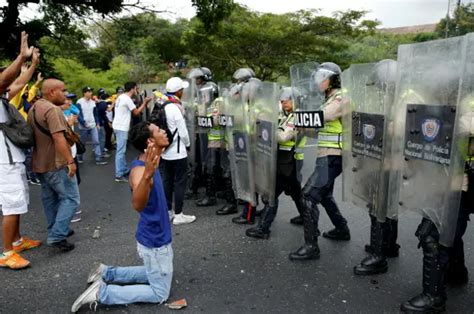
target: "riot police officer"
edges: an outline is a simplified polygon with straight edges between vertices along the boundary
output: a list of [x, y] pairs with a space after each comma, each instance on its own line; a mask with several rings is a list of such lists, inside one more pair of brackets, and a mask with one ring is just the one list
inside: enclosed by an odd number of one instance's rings
[[250, 237], [267, 239], [270, 234], [270, 227], [276, 215], [278, 206], [278, 197], [284, 192], [292, 198], [300, 215], [303, 216], [303, 210], [301, 186], [297, 176], [297, 160], [301, 160], [305, 157], [301, 149], [304, 145], [304, 139], [297, 139], [298, 135], [294, 125], [293, 104], [292, 99], [297, 92], [290, 87], [282, 88], [280, 96], [280, 101], [282, 109], [278, 122], [277, 137], [278, 143], [275, 196], [275, 205], [266, 205], [263, 210], [257, 227], [246, 230], [246, 235]]
[[398, 231], [398, 222], [397, 218], [398, 206], [391, 206], [389, 202], [390, 184], [389, 180], [392, 158], [392, 145], [393, 127], [392, 108], [394, 101], [397, 61], [386, 59], [377, 63], [365, 64], [354, 64], [343, 73], [343, 89], [350, 108], [344, 116], [345, 127], [343, 163], [347, 171], [343, 171], [343, 199], [369, 211], [370, 221], [370, 244], [365, 248], [370, 254], [354, 267], [355, 275], [370, 275], [387, 272], [388, 267], [386, 257], [393, 257], [398, 256], [399, 245], [396, 243]]
[[[261, 81], [255, 77], [255, 74], [253, 70], [249, 68], [240, 68], [234, 72], [233, 79], [236, 83], [234, 90], [238, 91], [238, 94], [241, 98], [243, 103], [243, 109], [246, 115], [250, 116], [250, 100], [254, 95], [255, 90], [257, 89]], [[251, 196], [252, 201], [246, 200], [242, 200], [244, 201], [242, 214], [236, 217], [232, 218], [232, 222], [238, 224], [255, 224], [255, 218], [257, 198], [255, 194]], [[245, 131], [251, 139], [253, 130], [252, 125], [248, 124]], [[245, 175], [249, 176], [250, 184], [254, 185], [253, 170], [249, 169], [249, 173]], [[250, 190], [254, 191], [255, 187], [253, 186]], [[253, 159], [253, 156], [249, 157]]]
[[318, 227], [319, 217], [319, 209], [317, 204], [322, 204], [335, 228], [323, 233], [324, 237], [335, 240], [350, 240], [350, 233], [346, 220], [342, 215], [333, 197], [334, 181], [342, 173], [342, 158], [341, 154], [342, 142], [342, 107], [341, 82], [340, 78], [341, 70], [337, 64], [330, 62], [326, 62], [319, 65], [313, 72], [312, 79], [315, 86], [325, 93], [325, 102], [322, 108], [324, 112], [325, 125], [318, 135], [318, 156], [315, 169], [303, 188], [304, 216], [304, 232], [305, 244], [297, 250], [289, 255], [290, 260], [299, 260], [319, 258], [319, 250], [317, 239], [320, 234]]

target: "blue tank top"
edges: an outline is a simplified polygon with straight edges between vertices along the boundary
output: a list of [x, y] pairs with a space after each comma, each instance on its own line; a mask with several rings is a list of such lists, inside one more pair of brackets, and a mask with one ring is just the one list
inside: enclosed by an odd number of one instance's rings
[[[137, 228], [136, 235], [136, 240], [145, 247], [152, 248], [157, 248], [169, 244], [172, 240], [170, 223], [166, 199], [161, 179], [160, 172], [156, 170], [153, 179], [153, 186], [150, 193], [148, 202], [144, 210], [140, 213], [140, 217]], [[144, 166], [145, 162], [138, 160], [134, 160], [131, 164], [132, 169], [137, 166]]]

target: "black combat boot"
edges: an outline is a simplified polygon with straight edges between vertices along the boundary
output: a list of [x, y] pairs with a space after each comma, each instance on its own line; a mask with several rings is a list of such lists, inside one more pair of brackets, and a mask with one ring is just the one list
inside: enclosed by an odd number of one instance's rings
[[333, 240], [343, 241], [347, 241], [350, 240], [350, 232], [347, 226], [346, 226], [342, 228], [335, 228], [327, 232], [325, 232], [323, 233], [323, 237]]
[[199, 207], [204, 207], [216, 205], [217, 201], [216, 198], [215, 177], [216, 176], [210, 175], [207, 176], [206, 185], [206, 196], [203, 198], [197, 201], [196, 204]]
[[354, 274], [362, 276], [384, 273], [387, 271], [388, 267], [386, 259], [382, 252], [383, 239], [385, 223], [380, 223], [376, 220], [371, 222], [370, 247], [373, 249], [373, 253], [371, 253], [360, 262], [360, 264], [356, 265], [353, 270]]
[[423, 261], [423, 291], [422, 293], [403, 303], [400, 308], [402, 312], [413, 313], [440, 313], [445, 311], [445, 307], [446, 297], [444, 285], [444, 275], [445, 269], [436, 257], [432, 257], [424, 256]]
[[[386, 258], [393, 258], [399, 256], [399, 250], [400, 246], [397, 242], [398, 234], [398, 220], [392, 219], [387, 218], [385, 223], [384, 230], [384, 241], [382, 251]], [[368, 253], [374, 253], [373, 247], [370, 245], [366, 245], [364, 250]], [[376, 222], [375, 217], [371, 215], [371, 225], [375, 219]]]
[[255, 214], [256, 208], [253, 206], [247, 203], [245, 203], [243, 212], [240, 216], [232, 218], [232, 222], [238, 224], [254, 224], [255, 222]]
[[319, 233], [317, 223], [318, 225], [318, 218], [313, 209], [314, 207], [312, 203], [308, 199], [303, 199], [303, 203], [304, 209], [303, 211], [304, 233], [305, 244], [295, 251], [289, 254], [289, 260], [303, 260], [318, 259], [320, 256], [320, 251], [317, 240]]
[[415, 313], [440, 313], [445, 311], [446, 296], [445, 287], [445, 282], [444, 278], [446, 270], [448, 258], [448, 253], [447, 248], [439, 244], [439, 236], [433, 223], [424, 218], [422, 223], [418, 229], [416, 234], [420, 239], [420, 243], [423, 248], [423, 292], [402, 304], [400, 308], [402, 312]]
[[290, 223], [292, 224], [299, 225], [303, 225], [303, 217], [299, 215], [299, 216], [294, 217], [290, 219]]
[[265, 239], [268, 239], [270, 234], [270, 227], [276, 215], [277, 207], [268, 205], [266, 204], [262, 212], [258, 226], [254, 228], [248, 229], [245, 234], [250, 237]]
[[218, 215], [225, 215], [234, 214], [238, 212], [237, 205], [237, 201], [235, 198], [232, 186], [232, 182], [230, 178], [227, 178], [225, 182], [226, 185], [225, 190], [225, 195], [226, 203], [223, 207], [216, 211], [217, 216]]
[[268, 239], [270, 235], [270, 230], [265, 230], [260, 226], [256, 226], [258, 227], [251, 228], [246, 230], [246, 234], [249, 238], [250, 237], [261, 239]]
[[236, 203], [226, 203], [223, 207], [216, 211], [216, 214], [219, 215], [225, 215], [234, 214], [238, 212], [237, 205]]

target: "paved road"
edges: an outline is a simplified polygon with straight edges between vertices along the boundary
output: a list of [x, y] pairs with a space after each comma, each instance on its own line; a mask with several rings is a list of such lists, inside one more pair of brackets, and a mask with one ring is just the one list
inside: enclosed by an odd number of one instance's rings
[[[213, 214], [218, 207], [196, 208], [193, 201], [186, 201], [185, 212], [199, 217], [194, 224], [174, 227], [174, 276], [171, 299], [186, 298], [189, 306], [184, 312], [199, 313], [397, 313], [399, 304], [421, 290], [421, 252], [413, 235], [420, 218], [412, 213], [403, 214], [400, 219], [400, 232], [401, 256], [389, 261], [389, 272], [384, 275], [359, 278], [352, 275], [352, 268], [364, 255], [363, 248], [368, 240], [369, 221], [366, 212], [342, 202], [342, 210], [350, 225], [352, 238], [350, 242], [335, 243], [325, 239], [320, 240], [321, 260], [298, 263], [290, 262], [287, 257], [289, 252], [302, 244], [302, 228], [289, 224], [289, 219], [295, 215], [296, 210], [288, 197], [282, 195], [279, 211], [269, 240], [256, 240], [245, 237], [245, 227], [232, 224], [228, 216], [221, 217]], [[76, 245], [76, 250], [63, 254], [54, 254], [46, 246], [24, 253], [32, 263], [32, 268], [21, 271], [1, 270], [0, 313], [67, 313], [76, 297], [86, 288], [86, 277], [92, 267], [101, 263], [126, 266], [141, 264], [136, 252], [134, 234], [138, 215], [131, 209], [128, 185], [113, 182], [113, 162], [106, 166], [97, 166], [87, 159], [81, 168], [83, 182], [80, 187], [81, 197], [82, 221], [72, 225], [76, 233], [71, 239]], [[23, 218], [22, 230], [32, 237], [46, 240], [45, 221], [39, 196], [41, 188], [32, 186], [30, 213]], [[474, 285], [471, 281], [466, 287], [449, 289], [448, 311], [454, 313], [474, 313]], [[158, 311], [169, 311], [163, 306], [144, 304], [125, 306], [99, 306], [98, 311], [118, 313], [154, 313]], [[474, 241], [473, 227], [469, 226], [465, 240], [467, 261], [474, 261], [473, 245]], [[321, 213], [321, 231], [332, 228], [326, 215]], [[100, 239], [91, 239], [95, 226], [100, 226], [101, 235]], [[341, 194], [340, 182], [337, 182], [336, 198], [340, 201]], [[474, 265], [467, 266], [474, 275]], [[81, 312], [89, 310], [85, 306]]]

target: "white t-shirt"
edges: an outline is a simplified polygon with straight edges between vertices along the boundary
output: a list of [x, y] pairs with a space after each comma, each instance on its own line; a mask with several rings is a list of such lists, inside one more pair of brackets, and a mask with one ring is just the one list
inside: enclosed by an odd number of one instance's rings
[[94, 114], [94, 108], [96, 107], [96, 103], [92, 99], [88, 100], [84, 98], [80, 98], [76, 103], [80, 104], [85, 122], [87, 128], [94, 128], [96, 125]]
[[182, 159], [187, 157], [186, 147], [190, 145], [190, 140], [188, 132], [184, 118], [181, 110], [182, 106], [178, 104], [170, 103], [165, 106], [165, 110], [168, 127], [172, 134], [177, 129], [173, 142], [163, 153], [161, 157], [166, 160], [177, 160]]
[[130, 97], [126, 94], [122, 94], [116, 99], [115, 110], [115, 116], [112, 125], [113, 129], [123, 131], [129, 131], [131, 118], [131, 113], [136, 107], [134, 103]]
[[[10, 164], [10, 162], [5, 141], [6, 140], [10, 149], [12, 157], [14, 163], [23, 163], [25, 160], [25, 156], [22, 150], [13, 144], [9, 139], [4, 136], [3, 131], [0, 130], [0, 164]], [[6, 122], [9, 118], [3, 103], [0, 102], [0, 123]]]

